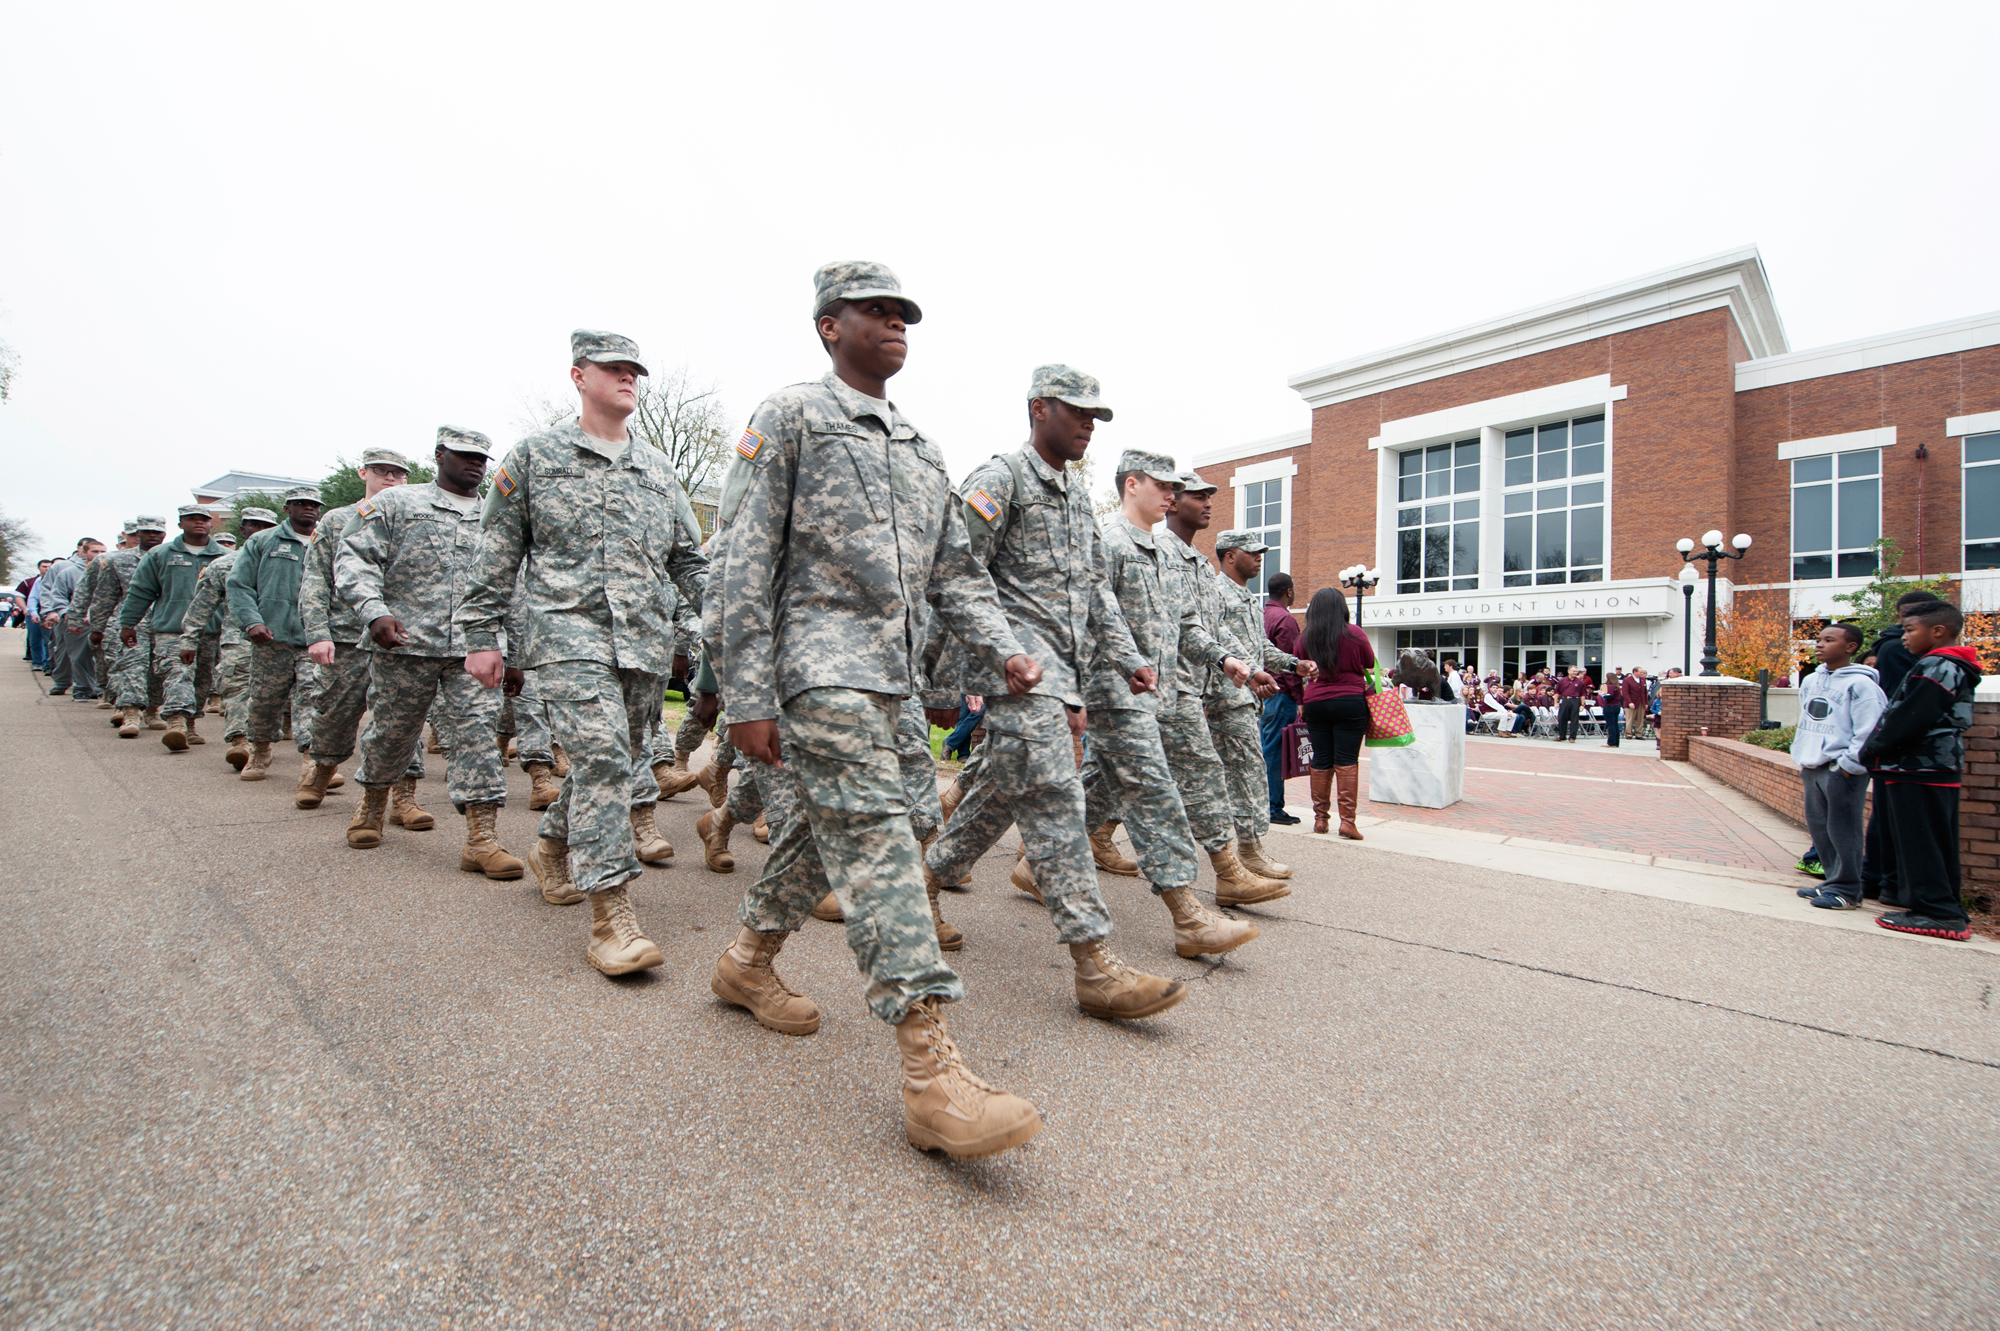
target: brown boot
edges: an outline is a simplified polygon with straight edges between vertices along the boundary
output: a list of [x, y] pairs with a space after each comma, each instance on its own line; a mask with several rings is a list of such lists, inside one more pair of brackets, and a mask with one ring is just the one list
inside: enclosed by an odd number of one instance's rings
[[759, 933], [741, 925], [736, 940], [718, 959], [711, 979], [711, 991], [725, 1002], [747, 1009], [765, 1028], [789, 1035], [806, 1035], [815, 1032], [820, 1026], [820, 1012], [812, 1001], [791, 988], [776, 974], [773, 963], [789, 932]]
[[219, 695], [210, 697], [207, 703], [206, 710], [207, 714], [220, 716], [224, 714], [224, 706], [223, 701]]
[[514, 737], [509, 736], [504, 741], [501, 757], [503, 768], [508, 764], [516, 759], [518, 755], [517, 745]]
[[1217, 878], [1217, 899], [1219, 907], [1262, 903], [1290, 895], [1290, 887], [1282, 882], [1261, 878], [1243, 866], [1231, 843], [1208, 853]]
[[332, 764], [318, 764], [308, 755], [304, 760], [295, 798], [295, 805], [302, 809], [318, 808], [323, 801], [328, 788], [327, 784], [334, 772]]
[[1138, 876], [1138, 867], [1136, 862], [1124, 856], [1115, 844], [1114, 835], [1119, 823], [1112, 821], [1095, 830], [1090, 837], [1091, 848], [1097, 867], [1105, 872], [1126, 876]]
[[438, 733], [434, 726], [428, 726], [427, 731], [427, 740], [425, 750], [427, 754], [442, 754], [444, 751], [440, 743]]
[[520, 880], [524, 871], [523, 863], [504, 849], [497, 839], [497, 815], [500, 805], [492, 802], [468, 804], [465, 812], [466, 842], [461, 852], [460, 867], [462, 871], [483, 873], [487, 878], [498, 881]]
[[261, 781], [267, 778], [271, 762], [271, 745], [267, 742], [251, 742], [248, 760], [241, 770], [240, 781]]
[[167, 723], [161, 718], [158, 708], [149, 708], [144, 710], [143, 719], [146, 728], [156, 731], [163, 731], [167, 729]]
[[193, 745], [205, 745], [206, 739], [197, 732], [195, 716], [190, 715], [183, 718], [183, 728], [188, 744]]
[[993, 1155], [1028, 1141], [1042, 1129], [1041, 1116], [1030, 1102], [995, 1088], [970, 1072], [947, 1031], [939, 999], [929, 996], [910, 1006], [903, 1021], [895, 1027], [902, 1058], [906, 1133], [912, 1145], [923, 1150], [941, 1150], [955, 1160]]
[[1242, 865], [1253, 874], [1269, 880], [1289, 879], [1293, 874], [1292, 866], [1270, 859], [1265, 852], [1264, 842], [1259, 838], [1239, 838], [1237, 844], [1237, 856]]
[[346, 780], [338, 770], [336, 765], [329, 779], [327, 789], [331, 791], [340, 789], [346, 784]]
[[173, 752], [185, 752], [189, 746], [183, 717], [176, 715], [170, 719], [161, 736], [162, 745]]
[[940, 796], [943, 822], [948, 822], [963, 801], [966, 793], [955, 775]]
[[630, 820], [637, 857], [646, 864], [669, 864], [674, 856], [674, 848], [657, 831], [654, 821], [654, 804], [634, 806], [630, 812]]
[[429, 830], [435, 826], [435, 818], [415, 802], [414, 795], [416, 783], [415, 778], [406, 777], [392, 785], [389, 820], [393, 823], [411, 831]]
[[1177, 888], [1159, 894], [1173, 917], [1176, 954], [1184, 958], [1226, 953], [1256, 938], [1260, 931], [1254, 924], [1225, 917], [1210, 911], [1198, 900], [1189, 888]]
[[589, 894], [593, 911], [586, 959], [606, 976], [615, 976], [660, 966], [664, 961], [663, 952], [643, 933], [630, 902], [626, 888], [623, 884]]
[[1312, 833], [1325, 834], [1329, 829], [1329, 813], [1334, 777], [1334, 768], [1311, 768], [1309, 776], [1313, 811]]
[[728, 774], [726, 770], [718, 768], [711, 762], [694, 774], [694, 780], [707, 794], [711, 808], [720, 808], [726, 800], [728, 792]]
[[1010, 884], [1022, 893], [1035, 899], [1039, 903], [1044, 900], [1040, 892], [1031, 867], [1025, 856], [1024, 846], [1017, 854], [1017, 859], [1010, 873]]
[[1339, 837], [1359, 841], [1364, 839], [1355, 821], [1358, 796], [1358, 764], [1332, 769], [1338, 794], [1338, 803], [1340, 819]]
[[117, 734], [122, 738], [136, 738], [141, 725], [141, 709], [135, 708], [129, 708], [122, 712]]
[[552, 743], [551, 749], [554, 773], [558, 779], [566, 778], [569, 773], [569, 762], [566, 754], [561, 745]]
[[695, 787], [696, 777], [684, 760], [679, 767], [664, 762], [653, 764], [652, 770], [662, 800], [670, 799]]
[[109, 726], [116, 729], [123, 724], [125, 713], [125, 709], [121, 708], [113, 708], [111, 717], [107, 718]]
[[375, 848], [382, 843], [384, 822], [390, 791], [385, 787], [364, 788], [362, 801], [355, 810], [346, 834], [347, 843], [354, 848]]
[[100, 697], [97, 703], [97, 709], [102, 710], [109, 710], [114, 709], [114, 704], [107, 695]]
[[552, 765], [537, 761], [524, 764], [524, 771], [529, 775], [532, 785], [530, 809], [536, 811], [544, 810], [556, 801], [560, 793], [560, 787], [553, 775]]
[[947, 952], [961, 950], [964, 945], [964, 936], [959, 929], [942, 918], [940, 907], [941, 882], [926, 863], [923, 870], [926, 891], [940, 950]]
[[1181, 982], [1136, 971], [1110, 950], [1103, 938], [1068, 945], [1075, 965], [1075, 993], [1084, 1012], [1097, 1017], [1132, 1019], [1153, 1015], [1177, 1004], [1187, 993]]
[[843, 923], [844, 917], [834, 893], [830, 891], [814, 908], [811, 913], [813, 918], [824, 922]]
[[250, 757], [248, 744], [244, 737], [239, 736], [230, 741], [225, 753], [225, 761], [240, 773]]
[[584, 899], [584, 894], [575, 887], [569, 868], [567, 843], [541, 836], [531, 851], [528, 864], [534, 872], [544, 898], [549, 904], [562, 905], [573, 904]]
[[713, 809], [698, 817], [696, 831], [704, 846], [704, 858], [706, 866], [715, 873], [733, 873], [735, 862], [729, 846], [729, 839], [736, 822], [725, 809]]
[[761, 811], [752, 827], [752, 834], [753, 838], [763, 844], [768, 845], [770, 840], [770, 830], [765, 816]]

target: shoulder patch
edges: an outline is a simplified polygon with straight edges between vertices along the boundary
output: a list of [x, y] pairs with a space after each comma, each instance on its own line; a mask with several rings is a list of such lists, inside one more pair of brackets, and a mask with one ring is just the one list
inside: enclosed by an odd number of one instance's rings
[[503, 464], [495, 473], [493, 479], [494, 489], [503, 496], [511, 498], [518, 486], [518, 482], [511, 475], [507, 467]]
[[966, 498], [966, 502], [989, 523], [997, 521], [1000, 513], [1000, 505], [986, 493], [985, 489], [975, 489]]
[[372, 515], [378, 510], [372, 498], [361, 502], [356, 508], [356, 515], [364, 520]]
[[754, 461], [766, 441], [764, 436], [752, 427], [747, 427], [736, 445], [736, 450], [744, 459]]

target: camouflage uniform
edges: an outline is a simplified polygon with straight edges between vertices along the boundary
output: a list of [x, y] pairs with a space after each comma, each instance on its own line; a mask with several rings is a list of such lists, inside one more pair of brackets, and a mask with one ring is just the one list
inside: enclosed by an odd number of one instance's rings
[[[306, 550], [299, 597], [299, 616], [306, 643], [331, 642], [335, 648], [333, 664], [315, 667], [316, 693], [311, 724], [311, 752], [315, 764], [334, 767], [349, 760], [355, 752], [362, 716], [370, 704], [371, 651], [364, 639], [368, 626], [334, 590], [334, 567], [342, 540], [359, 528], [358, 504], [337, 507], [323, 512]], [[405, 774], [416, 778], [424, 775], [421, 744]], [[373, 465], [386, 450], [365, 451], [363, 465]], [[399, 454], [389, 454], [395, 465], [404, 465]]]
[[[132, 628], [137, 634], [138, 669], [145, 671], [150, 691], [162, 693], [164, 715], [194, 717], [207, 694], [210, 680], [200, 674], [200, 656], [192, 669], [183, 666], [180, 655], [184, 618], [203, 570], [224, 552], [212, 540], [201, 546], [189, 546], [184, 537], [178, 536], [149, 552], [138, 564], [119, 614], [119, 629]], [[206, 513], [190, 505], [189, 510]]]
[[246, 734], [248, 648], [228, 611], [225, 585], [236, 556], [234, 551], [225, 550], [202, 569], [184, 617], [180, 650], [197, 652], [197, 675], [206, 659], [215, 690], [224, 700], [224, 740], [230, 743]]
[[290, 699], [295, 744], [301, 755], [310, 751], [313, 704], [317, 694], [315, 667], [305, 652], [306, 642], [297, 604], [303, 574], [306, 541], [287, 520], [246, 540], [232, 565], [227, 587], [231, 612], [244, 630], [261, 624], [275, 636], [271, 642], [251, 643], [247, 738], [253, 743], [273, 743], [281, 739], [284, 706]]
[[939, 450], [887, 402], [864, 396], [832, 374], [782, 390], [761, 403], [739, 443], [724, 483], [718, 666], [732, 724], [775, 719], [797, 815], [772, 828], [772, 849], [761, 878], [746, 894], [739, 913], [744, 926], [763, 934], [799, 928], [831, 888], [842, 911], [858, 967], [869, 977], [868, 1004], [877, 1017], [894, 1024], [922, 997], [959, 998], [963, 985], [943, 960], [924, 887], [899, 743], [903, 701], [917, 690], [926, 627], [924, 601], [996, 672], [1019, 648], [997, 606], [991, 580], [972, 556]]
[[99, 661], [108, 663], [109, 693], [116, 706], [146, 708], [164, 705], [164, 690], [150, 687], [140, 649], [123, 647], [118, 621], [134, 574], [146, 551], [133, 547], [101, 555], [89, 568], [87, 578], [91, 599], [86, 608], [89, 631], [103, 635], [96, 652]]
[[[108, 696], [115, 705], [119, 702], [115, 682], [117, 667], [125, 650], [113, 631], [105, 641], [89, 644], [93, 660], [95, 685], [100, 696]], [[101, 577], [101, 567], [109, 557], [108, 553], [99, 556], [85, 569], [75, 602], [84, 610], [79, 620], [87, 630], [94, 605], [96, 587]]]
[[[1270, 800], [1260, 731], [1261, 703], [1249, 687], [1236, 685], [1220, 670], [1210, 670], [1207, 677], [1204, 706], [1212, 739], [1219, 755], [1238, 841], [1258, 842], [1268, 833]], [[1233, 639], [1254, 654], [1242, 658], [1254, 669], [1294, 672], [1298, 660], [1263, 637], [1261, 605], [1257, 596], [1228, 577], [1218, 579], [1223, 625]], [[1217, 556], [1230, 549], [1246, 549], [1258, 554], [1264, 548], [1252, 533], [1232, 530], [1217, 537]]]
[[[1211, 853], [1229, 845], [1234, 837], [1231, 803], [1203, 706], [1203, 686], [1214, 660], [1206, 660], [1184, 634], [1172, 702], [1163, 705], [1159, 719], [1163, 747], [1185, 807], [1188, 824], [1197, 843]], [[1168, 529], [1156, 534], [1161, 556], [1161, 586], [1170, 608], [1178, 604], [1192, 608], [1205, 638], [1221, 644], [1221, 655], [1256, 660], [1221, 627], [1220, 576], [1200, 553]]]
[[[497, 735], [515, 738], [518, 760], [525, 766], [532, 763], [554, 764], [553, 746], [548, 726], [547, 711], [535, 682], [535, 673], [523, 665], [527, 652], [529, 635], [523, 576], [517, 576], [514, 595], [503, 623], [507, 645], [506, 666], [524, 671], [519, 694], [503, 700]], [[421, 761], [423, 749], [419, 745], [416, 761]]]

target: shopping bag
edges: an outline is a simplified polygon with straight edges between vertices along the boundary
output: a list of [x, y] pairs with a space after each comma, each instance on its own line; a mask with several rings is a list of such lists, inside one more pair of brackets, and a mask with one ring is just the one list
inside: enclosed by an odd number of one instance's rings
[[1364, 743], [1369, 747], [1402, 747], [1414, 743], [1413, 725], [1400, 695], [1386, 690], [1379, 667], [1371, 667], [1366, 675], [1373, 691], [1366, 696], [1369, 719]]
[[1286, 780], [1309, 773], [1312, 755], [1310, 740], [1304, 722], [1295, 722], [1286, 726], [1281, 733], [1281, 776]]

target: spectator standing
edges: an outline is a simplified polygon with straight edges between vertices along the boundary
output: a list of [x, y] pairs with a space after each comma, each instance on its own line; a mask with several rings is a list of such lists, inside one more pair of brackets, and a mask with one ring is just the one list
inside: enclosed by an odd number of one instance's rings
[[26, 616], [26, 656], [33, 669], [47, 673], [46, 632], [37, 613], [36, 587], [54, 561], [45, 559], [38, 562], [36, 574], [17, 585], [17, 590], [21, 593]]
[[1636, 740], [1645, 737], [1647, 716], [1652, 691], [1644, 667], [1635, 667], [1624, 679], [1622, 686], [1626, 731]]
[[1861, 643], [1861, 630], [1850, 624], [1831, 624], [1821, 631], [1815, 646], [1820, 667], [1802, 680], [1799, 696], [1800, 718], [1790, 752], [1802, 769], [1806, 820], [1814, 847], [1819, 849], [1825, 871], [1825, 883], [1800, 892], [1814, 907], [1852, 910], [1862, 901], [1863, 804], [1868, 793], [1867, 768], [1859, 761], [1859, 750], [1881, 717], [1886, 701], [1874, 670], [1851, 660]]
[[85, 625], [70, 628], [64, 621], [89, 565], [105, 549], [103, 542], [86, 536], [67, 559], [53, 563], [37, 587], [39, 606], [48, 640], [45, 649], [53, 661], [51, 697], [67, 694], [74, 681], [81, 697], [96, 697], [95, 663]]
[[1555, 681], [1553, 690], [1557, 698], [1557, 742], [1575, 742], [1579, 731], [1582, 700], [1591, 687], [1591, 681], [1580, 666], [1571, 666], [1568, 673]]
[[1364, 672], [1377, 662], [1367, 635], [1350, 623], [1346, 597], [1337, 588], [1321, 588], [1312, 598], [1303, 635], [1303, 655], [1317, 664], [1317, 677], [1305, 686], [1303, 711], [1312, 747], [1311, 785], [1315, 834], [1328, 832], [1330, 803], [1337, 788], [1340, 837], [1362, 841], [1354, 816], [1358, 802], [1358, 760], [1369, 717], [1366, 699], [1369, 688]]
[[1606, 735], [1606, 747], [1613, 748], [1620, 747], [1621, 722], [1623, 705], [1623, 673], [1612, 667], [1607, 673], [1597, 698]]
[[[1871, 807], [1864, 839], [1862, 877], [1864, 898], [1898, 902], [1896, 863], [1887, 825], [1884, 777], [1878, 772], [1871, 774]], [[1879, 684], [1886, 696], [1893, 698], [1906, 675], [1917, 662], [1917, 656], [1905, 645], [1903, 617], [1913, 608], [1939, 600], [1933, 592], [1917, 591], [1899, 597], [1896, 608], [1898, 622], [1882, 632], [1872, 648]]]
[[[1301, 820], [1285, 810], [1282, 753], [1284, 731], [1297, 720], [1304, 701], [1304, 683], [1297, 673], [1272, 671], [1280, 691], [1265, 701], [1260, 723], [1260, 734], [1266, 766], [1270, 822], [1293, 826]], [[1268, 641], [1282, 651], [1294, 656], [1300, 655], [1300, 628], [1291, 608], [1295, 597], [1294, 581], [1289, 573], [1279, 572], [1270, 576], [1263, 613], [1264, 633]]]

